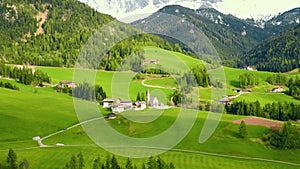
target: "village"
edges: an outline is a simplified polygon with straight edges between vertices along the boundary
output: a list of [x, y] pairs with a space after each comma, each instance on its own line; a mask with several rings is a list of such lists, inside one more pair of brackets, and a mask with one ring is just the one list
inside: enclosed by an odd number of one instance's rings
[[107, 98], [102, 101], [103, 108], [111, 109], [111, 113], [106, 116], [106, 118], [111, 119], [115, 119], [117, 116], [117, 114], [121, 113], [127, 110], [131, 110], [140, 111], [145, 110], [148, 106], [148, 108], [157, 109], [168, 109], [171, 107], [165, 105], [164, 103], [159, 102], [158, 98], [155, 96], [151, 96], [149, 89], [148, 87], [146, 94], [146, 101], [138, 101], [134, 102], [131, 100], [123, 100], [119, 98]]

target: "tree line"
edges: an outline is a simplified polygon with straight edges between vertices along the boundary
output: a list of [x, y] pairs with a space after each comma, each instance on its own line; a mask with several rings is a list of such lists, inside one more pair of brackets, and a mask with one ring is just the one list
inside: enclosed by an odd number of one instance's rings
[[239, 81], [240, 87], [244, 89], [249, 88], [251, 88], [259, 84], [259, 80], [257, 76], [255, 74], [251, 73], [246, 73], [244, 74], [239, 76]]
[[[136, 166], [138, 165], [133, 164], [132, 159], [128, 158], [127, 159], [125, 165], [121, 165], [118, 160], [114, 155], [112, 156], [107, 155], [103, 160], [100, 156], [96, 157], [93, 162], [92, 169], [139, 169], [137, 168], [144, 169], [175, 169], [175, 167], [173, 163], [168, 163], [164, 161], [161, 157], [149, 157], [146, 163], [144, 163], [139, 167]], [[30, 167], [28, 160], [25, 158], [22, 160], [18, 161], [17, 155], [13, 149], [9, 149], [8, 155], [7, 155], [5, 164], [0, 163], [0, 169], [29, 169]], [[81, 152], [76, 155], [73, 155], [70, 159], [65, 165], [62, 169], [82, 169], [87, 168], [85, 160], [83, 155]]]
[[14, 66], [9, 66], [4, 64], [0, 64], [0, 75], [4, 77], [9, 78], [15, 79], [19, 82], [26, 85], [36, 85], [43, 86], [44, 81], [45, 82], [50, 84], [51, 80], [49, 76], [45, 73], [39, 70], [36, 70], [34, 73], [33, 70], [30, 68], [25, 67], [21, 68], [18, 68]]
[[290, 89], [285, 93], [295, 98], [296, 99], [300, 100], [300, 80], [299, 76], [297, 76], [294, 78], [289, 78], [285, 75], [280, 73], [278, 73], [267, 77], [267, 82], [273, 85], [283, 85], [288, 87]]
[[289, 89], [287, 93], [288, 94], [292, 96], [296, 99], [300, 100], [300, 80], [298, 76], [297, 76], [295, 80], [291, 78], [290, 78], [288, 83], [287, 85]]
[[[294, 124], [293, 126], [291, 122], [285, 122], [282, 127], [278, 128], [272, 128], [264, 132], [261, 138], [265, 145], [276, 149], [299, 149], [300, 147], [300, 132]], [[238, 129], [239, 129], [238, 133], [240, 138], [244, 138], [243, 139], [247, 138], [248, 134], [246, 122], [242, 121], [241, 122]]]
[[286, 85], [288, 81], [288, 80], [287, 76], [281, 73], [275, 73], [277, 74], [272, 74], [272, 75], [267, 77], [266, 82], [270, 83], [268, 84], [277, 85]]
[[[147, 163], [143, 163], [142, 166], [138, 167], [134, 164], [130, 158], [127, 158], [125, 165], [121, 165], [118, 160], [114, 155], [112, 157], [108, 155], [103, 159], [99, 156], [93, 161], [93, 165], [92, 169], [139, 169], [137, 168], [144, 169], [175, 169], [175, 167], [173, 163], [169, 163], [165, 162], [162, 158], [158, 157], [149, 157]], [[81, 152], [77, 155], [73, 155], [63, 168], [64, 169], [81, 169], [86, 168], [84, 158]]]
[[0, 81], [0, 87], [14, 90], [20, 90], [18, 86], [14, 85], [13, 84], [8, 82], [4, 82]]
[[9, 149], [8, 155], [7, 155], [6, 159], [6, 163], [2, 164], [0, 162], [0, 169], [28, 169], [30, 168], [28, 160], [25, 158], [19, 161], [18, 160], [17, 155], [13, 149]]
[[300, 133], [296, 126], [291, 124], [291, 122], [286, 122], [281, 129], [277, 130], [273, 130], [271, 129], [267, 131], [263, 134], [262, 139], [265, 143], [268, 147], [269, 146], [280, 149], [291, 149], [300, 148]]
[[[90, 84], [86, 82], [84, 82], [77, 85], [76, 86], [76, 87], [72, 89], [70, 87], [67, 91], [68, 93], [72, 93], [73, 96], [77, 98], [79, 98], [90, 101], [97, 101], [99, 102], [103, 100], [107, 97], [106, 93], [100, 85], [95, 85], [95, 86]], [[64, 87], [68, 88], [67, 86]], [[65, 90], [63, 89], [62, 89], [63, 91]]]
[[227, 113], [237, 115], [251, 116], [255, 116], [267, 118], [277, 120], [286, 121], [291, 120], [296, 121], [300, 119], [300, 105], [298, 105], [294, 103], [281, 102], [277, 102], [269, 103], [263, 106], [258, 102], [260, 101], [250, 102], [250, 103], [243, 101], [239, 102], [234, 102], [233, 104], [229, 105], [230, 104], [225, 105], [225, 109]]

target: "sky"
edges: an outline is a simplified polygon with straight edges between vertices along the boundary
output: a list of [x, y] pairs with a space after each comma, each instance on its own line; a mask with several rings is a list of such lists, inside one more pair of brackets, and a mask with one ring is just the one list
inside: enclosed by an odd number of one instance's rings
[[216, 6], [217, 10], [218, 10], [223, 13], [236, 15], [237, 17], [244, 18], [261, 18], [262, 15], [266, 16], [269, 15], [276, 15], [281, 12], [282, 13], [296, 7], [300, 7], [300, 0], [222, 0], [222, 2], [217, 3]]

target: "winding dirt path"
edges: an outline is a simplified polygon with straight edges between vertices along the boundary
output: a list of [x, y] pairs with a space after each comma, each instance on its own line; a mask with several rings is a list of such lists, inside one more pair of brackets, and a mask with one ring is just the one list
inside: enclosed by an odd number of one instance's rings
[[150, 85], [146, 84], [145, 83], [146, 80], [143, 80], [142, 83], [143, 86], [153, 88], [166, 89], [176, 90], [178, 88], [172, 87], [174, 88], [169, 87], [159, 86]]

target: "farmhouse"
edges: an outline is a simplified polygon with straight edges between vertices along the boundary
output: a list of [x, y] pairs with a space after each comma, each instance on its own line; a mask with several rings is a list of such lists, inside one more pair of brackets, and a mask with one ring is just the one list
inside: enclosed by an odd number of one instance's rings
[[121, 105], [115, 105], [111, 106], [111, 109], [113, 113], [121, 113], [125, 111], [125, 107]]
[[135, 110], [142, 110], [146, 109], [146, 102], [142, 101], [143, 102], [136, 102], [135, 105]]
[[156, 59], [152, 59], [154, 60], [149, 59], [145, 59], [144, 62], [144, 63], [153, 64], [158, 64], [160, 62]]
[[103, 104], [103, 108], [109, 108], [113, 106], [115, 103], [116, 105], [120, 103], [120, 99], [114, 98], [107, 98], [102, 101]]
[[64, 87], [75, 88], [76, 86], [77, 85], [73, 82], [68, 81], [64, 80], [60, 82], [58, 86], [60, 87]]
[[219, 102], [225, 104], [232, 104], [231, 99], [228, 97], [224, 97], [220, 99]]
[[278, 93], [279, 92], [283, 92], [284, 90], [285, 89], [281, 86], [279, 86], [277, 87], [272, 89], [271, 92]]
[[121, 100], [120, 103], [121, 106], [123, 106], [128, 109], [128, 108], [132, 108], [133, 104], [131, 100]]
[[257, 71], [257, 68], [254, 66], [247, 66], [243, 68], [246, 70], [253, 71]]

